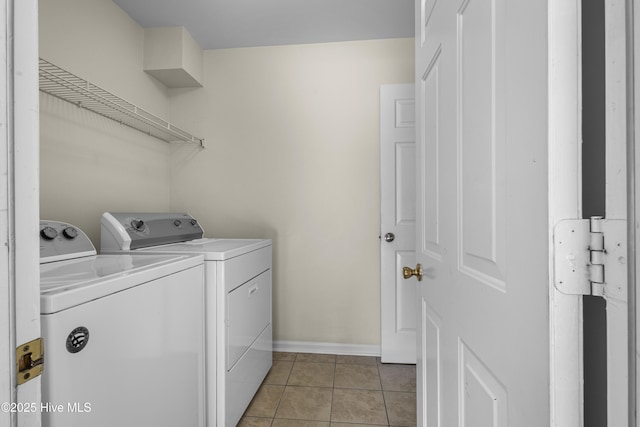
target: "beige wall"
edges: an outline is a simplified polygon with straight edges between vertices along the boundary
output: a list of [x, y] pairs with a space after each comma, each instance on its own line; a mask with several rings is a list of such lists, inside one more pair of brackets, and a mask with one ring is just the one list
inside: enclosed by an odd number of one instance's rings
[[175, 148], [172, 156], [171, 209], [189, 211], [202, 221], [208, 236], [273, 238], [274, 244], [274, 339], [280, 340], [379, 345], [380, 323], [379, 261], [379, 88], [382, 83], [413, 82], [413, 38], [339, 43], [219, 50], [205, 52], [205, 88], [172, 91], [171, 116], [207, 140], [207, 150], [184, 146]]
[[170, 145], [46, 95], [41, 95], [41, 218], [69, 221], [86, 230], [94, 242], [99, 245], [99, 217], [104, 210], [158, 211], [174, 210], [191, 212], [202, 221], [209, 236], [273, 238], [274, 244], [274, 339], [281, 340], [378, 345], [380, 332], [379, 253], [379, 86], [384, 83], [411, 82], [413, 77], [413, 39], [403, 39], [206, 51], [204, 88], [170, 91], [142, 71], [144, 31], [110, 0], [40, 0], [40, 56], [208, 140], [205, 151], [194, 145]]
[[[95, 245], [99, 245], [100, 214], [106, 210], [160, 211], [169, 209], [169, 165], [170, 149], [168, 144], [47, 95], [41, 94], [40, 152], [41, 218], [71, 222], [87, 232]], [[169, 98], [165, 87], [142, 71], [144, 31], [110, 0], [41, 0], [39, 4], [40, 56], [45, 59], [157, 115], [167, 117], [169, 112]]]

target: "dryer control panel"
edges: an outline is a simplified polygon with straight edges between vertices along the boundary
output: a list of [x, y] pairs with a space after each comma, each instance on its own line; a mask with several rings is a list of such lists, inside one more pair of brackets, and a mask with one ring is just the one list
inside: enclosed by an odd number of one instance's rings
[[187, 213], [131, 213], [123, 212], [117, 213], [107, 212], [102, 215], [101, 224], [101, 250], [129, 250], [188, 241], [203, 238], [204, 232], [197, 220]]
[[96, 255], [96, 249], [85, 233], [77, 227], [67, 223], [56, 221], [41, 220], [40, 223], [40, 264], [44, 263], [88, 256]]

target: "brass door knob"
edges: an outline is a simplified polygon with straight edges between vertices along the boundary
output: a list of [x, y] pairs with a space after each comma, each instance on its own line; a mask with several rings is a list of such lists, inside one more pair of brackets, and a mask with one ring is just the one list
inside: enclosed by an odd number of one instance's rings
[[411, 269], [410, 267], [403, 267], [403, 277], [404, 279], [408, 279], [412, 277], [412, 276], [416, 276], [417, 280], [420, 281], [422, 280], [422, 269], [421, 264], [418, 263], [415, 269]]

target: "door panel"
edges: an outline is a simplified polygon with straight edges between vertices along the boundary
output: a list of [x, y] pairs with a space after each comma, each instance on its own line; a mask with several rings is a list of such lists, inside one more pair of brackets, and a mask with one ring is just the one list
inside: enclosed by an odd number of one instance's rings
[[[415, 227], [415, 145], [414, 141], [401, 141], [394, 144], [395, 151], [394, 155], [396, 163], [395, 170], [396, 193], [395, 202], [396, 207], [395, 212], [395, 224], [398, 226], [406, 226]], [[397, 111], [403, 111], [398, 108], [401, 105], [397, 105]], [[411, 109], [413, 113], [413, 105]]]
[[[415, 264], [415, 220], [416, 216], [415, 193], [415, 108], [413, 84], [381, 85], [380, 98], [381, 146], [381, 341], [381, 358], [383, 363], [415, 363], [416, 347], [415, 329], [416, 321], [416, 285], [402, 280], [402, 267], [408, 263]], [[392, 233], [394, 238], [388, 242], [385, 238], [386, 233]]]
[[459, 346], [459, 368], [460, 376], [458, 388], [461, 408], [463, 408], [461, 426], [485, 426], [504, 427], [508, 426], [507, 420], [507, 393], [504, 387], [493, 374], [461, 340]]
[[548, 425], [550, 416], [548, 256], [547, 97], [547, 10], [545, 2], [510, 2], [508, 11], [504, 0], [416, 1], [416, 40], [417, 230], [417, 262], [423, 265], [423, 281], [417, 282], [421, 312], [418, 328], [418, 425], [435, 426], [515, 425], [524, 427]]
[[441, 427], [441, 383], [440, 379], [441, 367], [440, 333], [442, 320], [429, 305], [423, 297], [420, 302], [421, 310], [419, 329], [421, 333], [419, 337], [418, 372], [419, 378], [417, 383], [419, 400], [418, 401], [418, 420], [424, 420], [417, 425], [423, 425]]
[[458, 169], [460, 222], [459, 223], [461, 240], [459, 257], [461, 270], [481, 283], [500, 290], [505, 290], [504, 274], [505, 252], [504, 207], [505, 196], [504, 161], [504, 118], [502, 112], [504, 108], [504, 78], [502, 70], [505, 58], [498, 28], [504, 24], [496, 20], [502, 16], [497, 12], [502, 6], [500, 1], [492, 2], [469, 0], [464, 3], [458, 14], [458, 38], [459, 60], [458, 91], [460, 99], [457, 118], [459, 129], [458, 147], [459, 159]]
[[440, 97], [439, 59], [441, 51], [439, 47], [431, 59], [426, 71], [419, 81], [420, 92], [419, 97], [423, 102], [424, 114], [419, 118], [425, 122], [421, 129], [424, 155], [420, 157], [420, 181], [423, 185], [424, 198], [418, 198], [423, 202], [419, 209], [422, 213], [420, 219], [422, 232], [420, 238], [422, 252], [439, 261], [441, 260], [441, 251], [439, 229], [440, 198], [438, 193], [439, 183], [440, 146], [438, 112]]

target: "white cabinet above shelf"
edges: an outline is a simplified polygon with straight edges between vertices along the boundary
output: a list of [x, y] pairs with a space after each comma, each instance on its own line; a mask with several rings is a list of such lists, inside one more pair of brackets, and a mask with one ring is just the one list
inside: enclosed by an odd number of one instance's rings
[[39, 64], [39, 89], [43, 92], [71, 103], [157, 138], [167, 142], [180, 142], [195, 143], [204, 148], [204, 139], [195, 136], [190, 133], [107, 91], [41, 58]]

